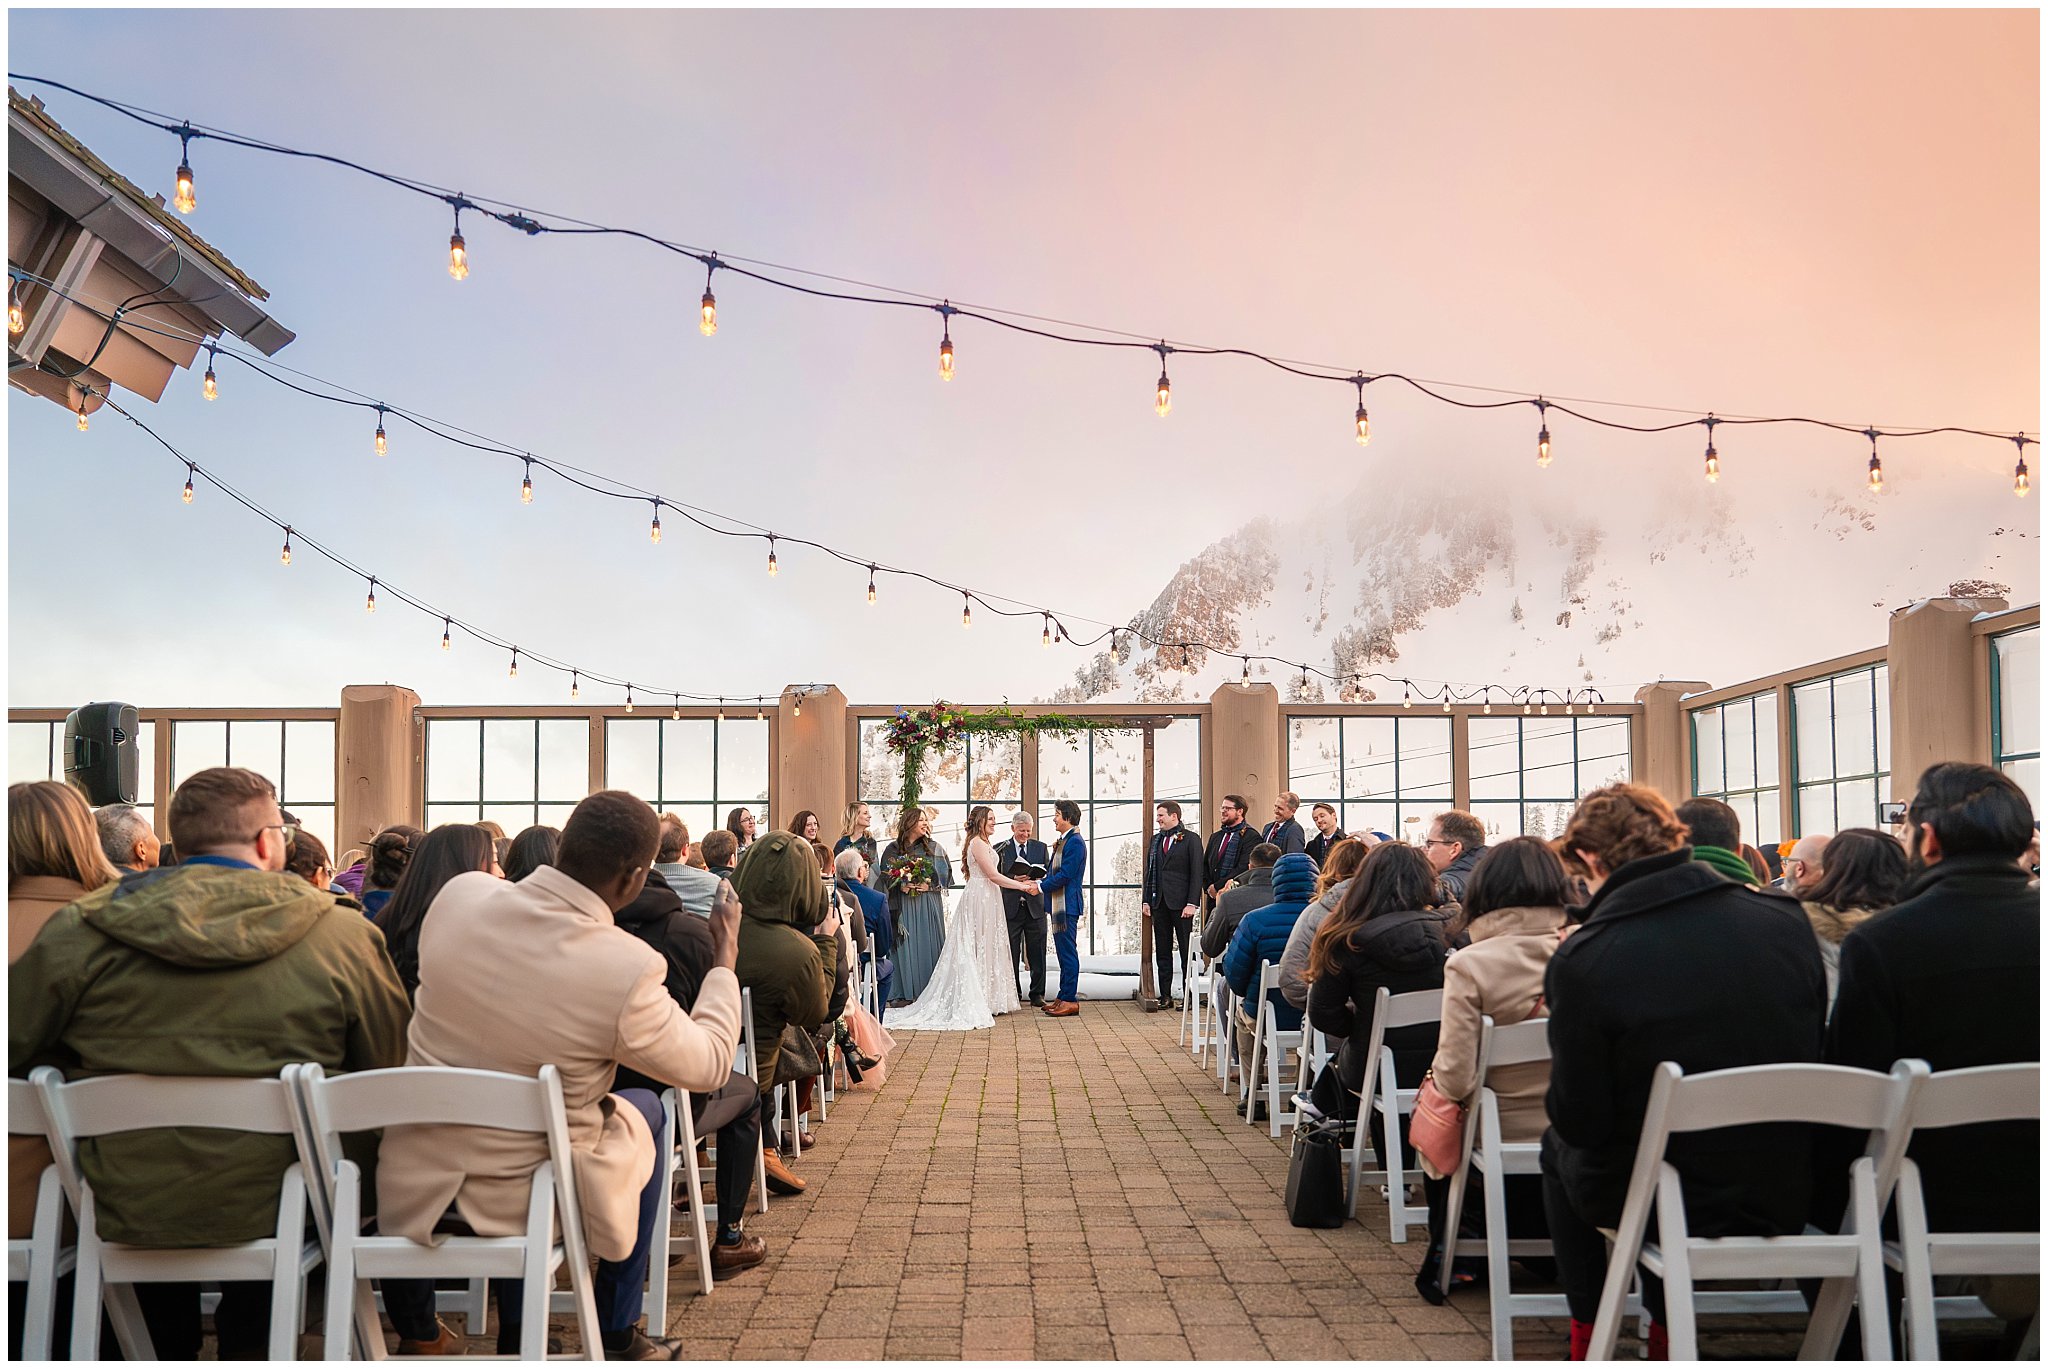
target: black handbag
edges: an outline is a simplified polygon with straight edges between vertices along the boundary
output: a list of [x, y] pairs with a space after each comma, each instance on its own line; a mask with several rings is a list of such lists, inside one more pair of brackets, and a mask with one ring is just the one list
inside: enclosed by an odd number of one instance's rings
[[1343, 1154], [1345, 1126], [1335, 1119], [1318, 1122], [1306, 1122], [1295, 1127], [1285, 1199], [1289, 1221], [1298, 1228], [1338, 1228], [1344, 1224], [1347, 1214], [1344, 1186]]

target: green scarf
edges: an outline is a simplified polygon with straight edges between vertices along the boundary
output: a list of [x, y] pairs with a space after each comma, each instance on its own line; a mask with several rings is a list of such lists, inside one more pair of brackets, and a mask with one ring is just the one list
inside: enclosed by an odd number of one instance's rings
[[1753, 887], [1757, 882], [1755, 872], [1739, 853], [1713, 846], [1699, 845], [1692, 848], [1694, 861], [1708, 866], [1736, 883]]

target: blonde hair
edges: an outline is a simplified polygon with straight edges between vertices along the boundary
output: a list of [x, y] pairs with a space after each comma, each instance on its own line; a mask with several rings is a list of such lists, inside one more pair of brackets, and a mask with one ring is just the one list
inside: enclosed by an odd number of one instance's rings
[[1339, 882], [1352, 878], [1363, 863], [1369, 849], [1363, 842], [1347, 836], [1332, 845], [1327, 853], [1316, 887], [1316, 898], [1320, 898]]
[[103, 850], [92, 811], [76, 788], [55, 780], [12, 784], [8, 790], [9, 882], [38, 875], [71, 879], [91, 891], [120, 878]]
[[864, 801], [856, 800], [846, 805], [842, 821], [842, 837], [853, 838], [855, 830], [856, 819], [860, 811], [869, 807]]

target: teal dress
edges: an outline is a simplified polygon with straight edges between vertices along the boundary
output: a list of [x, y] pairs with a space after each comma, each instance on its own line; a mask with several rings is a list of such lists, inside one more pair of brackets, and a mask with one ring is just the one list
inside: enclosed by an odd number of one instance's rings
[[[879, 861], [871, 863], [873, 884], [887, 895], [896, 933], [892, 994], [896, 1000], [913, 1001], [924, 991], [944, 947], [944, 899], [941, 891], [955, 886], [948, 856], [938, 844], [927, 837], [905, 849], [892, 840]], [[936, 877], [930, 892], [908, 894], [883, 872], [899, 854], [911, 854], [931, 861]]]

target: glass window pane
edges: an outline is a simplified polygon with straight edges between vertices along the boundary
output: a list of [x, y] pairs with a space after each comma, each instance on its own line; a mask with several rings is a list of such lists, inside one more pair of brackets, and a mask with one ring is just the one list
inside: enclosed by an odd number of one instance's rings
[[1288, 722], [1288, 787], [1302, 796], [1305, 802], [1339, 797], [1342, 792], [1339, 771], [1339, 720], [1331, 717], [1295, 717]]
[[1199, 796], [1201, 789], [1201, 726], [1198, 718], [1176, 717], [1170, 726], [1156, 731], [1154, 759], [1156, 794], [1190, 804]]
[[606, 723], [604, 764], [607, 786], [650, 798], [658, 793], [657, 754], [659, 719], [607, 718]]
[[2028, 798], [2035, 814], [2039, 815], [2041, 811], [2042, 797], [2040, 785], [2040, 761], [2038, 757], [2004, 762], [2002, 768], [2022, 789]]
[[529, 803], [536, 797], [537, 769], [535, 721], [527, 719], [489, 719], [484, 722], [483, 793], [485, 800], [499, 802], [524, 800]]
[[1754, 834], [1747, 838], [1751, 843], [1760, 847], [1779, 843], [1783, 839], [1779, 809], [1779, 788], [1772, 787], [1758, 791], [1752, 800], [1753, 816], [1745, 813], [1743, 831]]
[[1837, 788], [1837, 822], [1840, 827], [1858, 826], [1869, 827], [1878, 825], [1879, 788], [1876, 780], [1867, 778], [1843, 781]]
[[1835, 764], [1833, 711], [1835, 702], [1832, 680], [1821, 680], [1796, 686], [1791, 690], [1795, 739], [1796, 779], [1802, 783], [1829, 779], [1837, 772]]
[[539, 722], [538, 793], [541, 798], [560, 800], [580, 797], [589, 791], [589, 724], [583, 719], [550, 719]]
[[482, 810], [479, 804], [473, 803], [431, 803], [426, 806], [426, 821], [428, 830], [445, 823], [476, 822], [481, 816]]
[[1527, 769], [1571, 764], [1573, 759], [1573, 742], [1577, 719], [1570, 717], [1540, 717], [1520, 719], [1523, 732], [1524, 764]]
[[1142, 739], [1135, 733], [1105, 732], [1090, 733], [1095, 796], [1099, 799], [1127, 798], [1143, 801]]
[[1039, 739], [1038, 781], [1042, 797], [1049, 798], [1071, 798], [1086, 802], [1088, 795], [1090, 738], [1085, 735], [1071, 738], [1043, 737]]
[[1889, 704], [1890, 700], [1888, 667], [1880, 665], [1875, 671], [1874, 688], [1877, 717], [1876, 733], [1877, 767], [1880, 773], [1889, 774], [1891, 767], [1890, 728], [1891, 724]]
[[10, 723], [8, 728], [9, 756], [8, 778], [10, 783], [35, 782], [55, 777], [51, 725], [46, 723]]
[[1722, 712], [1721, 708], [1704, 708], [1691, 713], [1694, 748], [1694, 792], [1698, 794], [1713, 794], [1725, 791], [1725, 776], [1723, 764]]
[[473, 720], [434, 720], [427, 723], [427, 769], [426, 796], [429, 803], [464, 801], [475, 802], [481, 795], [481, 778], [479, 763], [480, 722]]
[[1523, 834], [1521, 804], [1514, 802], [1488, 802], [1474, 801], [1470, 810], [1483, 824], [1489, 844]]
[[482, 818], [495, 822], [504, 830], [508, 837], [514, 835], [533, 824], [534, 805], [530, 803], [489, 803], [483, 806]]
[[318, 839], [327, 850], [331, 859], [337, 856], [334, 843], [334, 807], [330, 804], [313, 804], [301, 803], [293, 806], [293, 812], [303, 829]]
[[1520, 792], [1520, 719], [1482, 716], [1471, 720], [1469, 733], [1471, 793], [1476, 806], [1480, 800], [1517, 798]]
[[[155, 791], [155, 751], [154, 736], [156, 724], [142, 721], [138, 727], [138, 773], [137, 790], [138, 806], [148, 808], [153, 812], [153, 799]], [[331, 774], [331, 751], [330, 747], [330, 778]], [[61, 739], [61, 728], [58, 735]]]
[[539, 825], [552, 827], [559, 831], [565, 824], [574, 806], [566, 804], [540, 804], [534, 821]]
[[1624, 717], [1587, 720], [1579, 728], [1579, 771], [1574, 798], [1606, 785], [1629, 780], [1632, 776], [1632, 733], [1630, 720]]
[[1397, 734], [1400, 768], [1399, 784], [1403, 795], [1439, 795], [1448, 800], [1451, 790], [1451, 722], [1449, 718], [1427, 719], [1398, 719]]
[[284, 724], [285, 763], [284, 768], [286, 789], [295, 804], [332, 802], [335, 797], [335, 724], [323, 721], [293, 721]]
[[[1797, 816], [1800, 834], [1831, 836], [1839, 829], [1835, 807], [1835, 790], [1833, 784], [1818, 784], [1801, 787], [1797, 792]], [[1745, 832], [1754, 824], [1745, 823]]]
[[1012, 812], [1022, 801], [1022, 750], [1020, 736], [1007, 733], [970, 736], [968, 749], [971, 773], [969, 798], [972, 802], [1006, 806]]
[[251, 769], [271, 780], [274, 786], [278, 783], [283, 756], [283, 726], [281, 721], [261, 720], [244, 720], [228, 723], [227, 751], [230, 764], [240, 768]]
[[1343, 794], [1347, 799], [1370, 798], [1393, 799], [1396, 785], [1396, 720], [1391, 718], [1346, 718], [1343, 722], [1344, 757]]
[[192, 774], [227, 763], [227, 725], [223, 722], [179, 722], [174, 724], [173, 741], [174, 787]]
[[700, 842], [709, 831], [721, 824], [715, 808], [710, 803], [692, 804], [678, 804], [670, 803], [663, 806], [663, 811], [676, 814], [684, 823], [692, 843]]
[[[901, 794], [902, 775], [902, 758], [886, 745], [887, 720], [867, 719], [859, 723], [859, 796], [872, 803], [891, 800]], [[1051, 743], [1041, 743], [1041, 767], [1043, 771], [1047, 750]], [[877, 814], [877, 831], [881, 831]]]
[[1576, 806], [1575, 802], [1526, 802], [1522, 807], [1523, 834], [1549, 840], [1562, 835]]
[[764, 813], [768, 794], [768, 723], [745, 719], [718, 723], [718, 746], [717, 801], [721, 807], [744, 805], [752, 807], [758, 817]]
[[1756, 764], [1753, 784], [1776, 788], [1782, 782], [1778, 741], [1777, 699], [1774, 692], [1756, 696], [1753, 702]]
[[1743, 700], [1724, 708], [1724, 730], [1726, 771], [1725, 784], [1732, 790], [1752, 788], [1756, 783], [1755, 730], [1756, 724], [1753, 701]]
[[1392, 802], [1347, 800], [1343, 806], [1342, 826], [1347, 833], [1380, 832], [1392, 836], [1396, 834], [1399, 824], [1396, 806]]
[[714, 763], [715, 723], [709, 719], [662, 720], [661, 796], [666, 803], [689, 800], [709, 801], [715, 798]]
[[1876, 715], [1872, 690], [1873, 676], [1868, 672], [1858, 672], [1834, 679], [1835, 775], [1869, 775], [1876, 771], [1875, 725]]
[[1524, 796], [1530, 799], [1553, 800], [1569, 802], [1576, 799], [1576, 767], [1568, 760], [1563, 763], [1530, 768], [1524, 775]]
[[2040, 752], [2040, 714], [2041, 698], [2039, 653], [2040, 631], [2036, 627], [1995, 637], [1992, 644], [1998, 655], [1998, 685], [1999, 751], [2004, 757], [2032, 754]]

